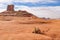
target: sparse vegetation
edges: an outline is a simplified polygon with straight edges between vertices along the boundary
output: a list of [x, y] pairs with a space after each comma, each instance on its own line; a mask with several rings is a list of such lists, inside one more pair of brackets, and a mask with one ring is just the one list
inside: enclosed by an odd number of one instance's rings
[[40, 29], [35, 27], [33, 32], [31, 33], [42, 34], [43, 34]]

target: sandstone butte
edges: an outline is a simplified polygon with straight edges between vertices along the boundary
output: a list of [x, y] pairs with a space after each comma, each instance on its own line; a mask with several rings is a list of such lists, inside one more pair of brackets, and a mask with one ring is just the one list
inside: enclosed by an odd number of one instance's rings
[[[0, 13], [0, 40], [60, 40], [60, 19], [49, 19], [43, 18], [39, 18], [32, 14], [26, 11], [20, 11], [22, 10], [16, 11], [14, 9], [14, 5], [8, 5], [7, 8], [7, 10], [3, 12]], [[41, 33], [32, 33], [37, 30], [34, 29], [37, 28], [39, 29]]]

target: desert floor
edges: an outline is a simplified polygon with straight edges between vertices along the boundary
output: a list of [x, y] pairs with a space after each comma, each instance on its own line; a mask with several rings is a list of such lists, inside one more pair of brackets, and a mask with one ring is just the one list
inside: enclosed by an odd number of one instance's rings
[[[4, 17], [1, 21], [0, 19], [0, 40], [60, 40], [60, 20], [59, 19], [57, 20], [47, 20], [39, 19], [25, 18], [19, 18], [15, 19], [15, 17], [13, 20], [13, 17], [11, 21], [9, 18], [4, 19]], [[42, 33], [45, 33], [43, 34], [31, 33], [33, 32], [35, 28], [39, 28], [40, 29]], [[8, 19], [10, 20], [7, 20]], [[43, 21], [44, 21], [44, 22], [43, 23]]]

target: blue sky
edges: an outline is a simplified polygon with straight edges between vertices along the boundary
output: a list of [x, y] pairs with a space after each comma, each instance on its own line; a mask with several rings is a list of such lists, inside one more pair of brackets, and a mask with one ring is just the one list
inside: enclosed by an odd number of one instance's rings
[[8, 4], [14, 4], [15, 6], [15, 10], [25, 10], [32, 13], [33, 14], [39, 17], [44, 17], [49, 18], [47, 17], [52, 18], [60, 18], [60, 0], [0, 0], [0, 12], [5, 11]]
[[4, 5], [11, 4], [22, 6], [22, 5], [25, 6], [34, 7], [47, 6], [60, 6], [60, 0], [41, 0], [43, 1], [39, 0], [32, 0], [34, 1], [30, 0], [32, 1], [28, 0], [5, 0], [7, 1], [2, 0], [0, 3], [0, 4], [4, 4], [2, 5], [6, 4]]
[[57, 2], [48, 2], [44, 3], [38, 2], [32, 3], [34, 2], [24, 2], [26, 3], [22, 2], [13, 2], [13, 4], [21, 6], [22, 5], [26, 6], [33, 7], [45, 6], [60, 6], [60, 1], [55, 1]]

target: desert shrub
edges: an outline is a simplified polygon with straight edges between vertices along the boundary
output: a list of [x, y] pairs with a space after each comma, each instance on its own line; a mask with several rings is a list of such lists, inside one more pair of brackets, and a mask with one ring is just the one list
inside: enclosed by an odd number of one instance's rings
[[43, 34], [40, 29], [35, 27], [32, 33], [41, 34]]

